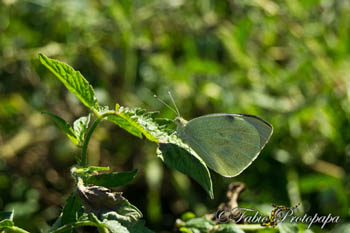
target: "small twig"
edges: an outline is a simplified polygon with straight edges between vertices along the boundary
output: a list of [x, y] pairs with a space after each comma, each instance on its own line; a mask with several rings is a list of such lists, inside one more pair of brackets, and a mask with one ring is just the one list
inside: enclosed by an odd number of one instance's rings
[[217, 213], [224, 211], [226, 216], [227, 213], [228, 215], [232, 214], [232, 210], [233, 210], [238, 207], [238, 199], [241, 192], [245, 190], [246, 187], [244, 183], [240, 182], [235, 182], [230, 184], [226, 193], [226, 201], [220, 204], [216, 212], [211, 214], [206, 215], [206, 218], [215, 221], [217, 221]]

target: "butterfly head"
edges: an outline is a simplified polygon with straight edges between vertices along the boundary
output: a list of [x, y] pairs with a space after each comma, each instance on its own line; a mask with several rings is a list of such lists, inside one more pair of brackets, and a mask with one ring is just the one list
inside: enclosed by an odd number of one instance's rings
[[186, 125], [187, 121], [181, 117], [177, 116], [179, 117], [176, 117], [174, 121], [176, 122], [174, 123], [178, 126], [176, 127], [182, 127]]
[[187, 121], [181, 117], [176, 117], [174, 121], [177, 127], [176, 130], [176, 135], [181, 138], [184, 139], [186, 138], [185, 125], [186, 127]]

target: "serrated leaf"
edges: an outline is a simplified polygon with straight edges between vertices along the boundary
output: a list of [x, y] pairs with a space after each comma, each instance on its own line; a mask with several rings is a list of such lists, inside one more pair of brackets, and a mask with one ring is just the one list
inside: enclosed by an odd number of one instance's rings
[[129, 233], [129, 230], [120, 223], [118, 221], [114, 220], [107, 220], [103, 221], [103, 222], [111, 233]]
[[119, 109], [118, 107], [117, 115], [126, 121], [133, 127], [140, 132], [142, 138], [142, 134], [143, 135], [149, 140], [154, 142], [158, 142], [157, 138], [153, 136], [151, 132], [152, 132], [154, 126], [154, 129], [158, 128], [152, 124], [154, 124], [154, 123], [151, 119], [146, 116], [143, 111], [142, 111], [138, 108], [133, 109], [125, 107], [120, 107]]
[[146, 112], [145, 110], [138, 108], [131, 109], [117, 105], [116, 108], [116, 114], [108, 116], [107, 119], [115, 123], [129, 132], [141, 138], [143, 134], [144, 136], [151, 141], [156, 142], [163, 142], [159, 144], [158, 155], [168, 167], [176, 169], [185, 174], [190, 176], [200, 184], [208, 193], [211, 198], [213, 198], [213, 192], [212, 183], [209, 171], [205, 163], [192, 149], [181, 141], [175, 134], [169, 135], [169, 126], [174, 124], [167, 120], [163, 121], [164, 125], [157, 124], [162, 120], [156, 120], [154, 117], [156, 113], [154, 112]]
[[145, 222], [144, 220], [140, 220], [138, 221], [132, 226], [128, 228], [129, 232], [132, 233], [155, 233], [149, 229], [145, 226]]
[[71, 223], [76, 222], [79, 218], [79, 216], [82, 212], [82, 204], [80, 199], [76, 193], [71, 193], [66, 202], [62, 212], [61, 223], [62, 226]]
[[76, 146], [79, 146], [80, 142], [78, 138], [70, 124], [60, 117], [52, 113], [48, 112], [42, 112], [42, 114], [44, 114], [50, 117], [50, 119], [52, 119], [57, 127], [64, 133]]
[[81, 144], [84, 140], [85, 139], [85, 135], [87, 132], [89, 126], [90, 118], [90, 113], [88, 116], [84, 116], [79, 118], [75, 121], [74, 120], [73, 126], [74, 132]]
[[163, 127], [157, 123], [154, 119], [155, 112], [146, 112], [145, 110], [138, 108], [134, 108], [120, 107], [118, 104], [116, 107], [116, 114], [108, 116], [107, 119], [118, 125], [120, 127], [126, 130], [137, 137], [142, 138], [142, 134], [149, 140], [157, 143], [159, 139], [167, 136], [169, 134], [161, 128]]
[[133, 180], [136, 176], [138, 170], [136, 168], [135, 170], [126, 172], [122, 172], [104, 173], [95, 175], [87, 176], [85, 180], [86, 183], [105, 187], [110, 188], [117, 187], [125, 185]]
[[170, 168], [174, 168], [183, 173], [190, 176], [202, 186], [213, 200], [214, 197], [211, 176], [209, 170], [204, 162], [191, 148], [184, 144], [175, 135], [171, 135], [173, 136], [168, 137], [168, 143], [159, 143], [158, 151], [158, 155], [166, 165]]
[[57, 60], [49, 58], [42, 54], [39, 54], [39, 58], [41, 63], [48, 69], [65, 85], [68, 90], [74, 94], [80, 99], [83, 104], [91, 109], [98, 111], [99, 107], [95, 93], [92, 87], [88, 82], [81, 74], [79, 71], [75, 71], [73, 68], [66, 64]]
[[115, 115], [109, 115], [111, 116], [107, 116], [107, 120], [108, 120], [116, 124], [120, 127], [124, 129], [131, 134], [137, 137], [142, 138], [142, 132], [136, 127], [128, 121], [119, 116]]
[[140, 219], [142, 218], [142, 213], [133, 205], [128, 202], [125, 202], [125, 203], [117, 205], [113, 211], [106, 212], [101, 215], [102, 220], [103, 219], [112, 220], [116, 220], [120, 222], [124, 225], [128, 227], [133, 225], [135, 223]]

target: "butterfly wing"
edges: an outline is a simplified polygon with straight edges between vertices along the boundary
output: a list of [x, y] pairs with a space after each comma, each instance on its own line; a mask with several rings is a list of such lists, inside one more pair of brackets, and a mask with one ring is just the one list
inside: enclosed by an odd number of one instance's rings
[[269, 139], [273, 131], [272, 125], [262, 119], [252, 115], [234, 114], [211, 114], [196, 118], [187, 122], [181, 130], [183, 132], [178, 136], [196, 151], [210, 168], [225, 177], [232, 177], [239, 174], [253, 162]]

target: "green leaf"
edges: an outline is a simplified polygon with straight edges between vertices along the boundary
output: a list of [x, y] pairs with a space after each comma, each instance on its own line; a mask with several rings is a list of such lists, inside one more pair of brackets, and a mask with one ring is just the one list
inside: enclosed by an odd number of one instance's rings
[[187, 212], [183, 214], [182, 213], [181, 220], [186, 221], [187, 221], [196, 217], [197, 216], [193, 213], [191, 212]]
[[97, 216], [92, 213], [90, 213], [89, 212], [88, 217], [91, 221], [92, 222], [96, 223], [96, 227], [98, 228], [98, 232], [103, 233], [107, 232], [107, 228], [108, 229], [106, 225], [101, 222], [97, 217]]
[[153, 231], [152, 231], [145, 226], [145, 222], [144, 220], [140, 220], [138, 221], [132, 226], [128, 228], [129, 232], [132, 233], [153, 233]]
[[136, 222], [142, 217], [142, 213], [136, 207], [129, 203], [127, 199], [122, 196], [122, 193], [118, 192], [114, 192], [107, 188], [99, 186], [85, 186], [82, 179], [78, 177], [77, 191], [81, 199], [84, 206], [84, 209], [95, 214], [97, 216], [102, 220], [116, 220], [127, 226], [131, 225]]
[[59, 216], [55, 222], [48, 231], [48, 233], [54, 232], [56, 230], [60, 227], [62, 226], [62, 216], [63, 215]]
[[116, 220], [120, 222], [124, 225], [130, 227], [140, 219], [142, 218], [142, 213], [133, 205], [126, 201], [126, 202], [116, 205], [113, 211], [110, 211], [103, 214], [101, 216], [102, 219], [111, 220]]
[[218, 229], [214, 232], [223, 233], [244, 233], [244, 231], [242, 229], [238, 228], [236, 224], [228, 223], [230, 224], [222, 224], [218, 225]]
[[190, 219], [182, 224], [181, 225], [180, 229], [182, 229], [182, 232], [187, 232], [189, 229], [190, 231], [191, 232], [196, 232], [205, 233], [210, 232], [213, 228], [215, 224], [214, 222], [203, 217], [199, 218]]
[[60, 117], [52, 113], [48, 112], [42, 112], [42, 114], [48, 115], [54, 122], [55, 124], [62, 132], [66, 134], [71, 141], [77, 146], [81, 145], [80, 144], [79, 138], [78, 138], [70, 124]]
[[167, 136], [168, 134], [161, 125], [160, 126], [154, 118], [155, 112], [146, 112], [145, 110], [138, 108], [134, 108], [120, 107], [118, 104], [116, 107], [116, 115], [111, 115], [106, 118], [111, 121], [127, 131], [132, 134], [142, 139], [142, 134], [149, 140], [157, 143], [159, 139]]
[[[203, 160], [190, 148], [180, 140], [177, 136], [173, 134], [169, 137], [169, 127], [172, 123], [170, 121], [166, 121], [159, 119], [155, 119], [154, 116], [157, 112], [144, 112], [146, 111], [138, 108], [131, 109], [124, 107], [120, 107], [117, 104], [116, 109], [116, 115], [111, 115], [106, 118], [115, 123], [132, 134], [141, 138], [143, 134], [149, 140], [155, 142], [163, 142], [159, 144], [158, 155], [168, 167], [176, 169], [185, 174], [190, 176], [195, 180], [207, 191], [211, 198], [213, 198], [213, 194], [212, 183], [209, 171]], [[158, 122], [163, 122], [165, 125], [159, 125]]]
[[80, 199], [76, 193], [71, 193], [67, 200], [62, 212], [61, 223], [62, 226], [71, 223], [76, 222], [79, 218], [79, 216], [82, 212], [82, 204]]
[[87, 176], [85, 180], [86, 184], [91, 184], [101, 186], [108, 188], [117, 187], [125, 185], [131, 181], [135, 178], [138, 170], [136, 168], [135, 170], [126, 172], [122, 172], [104, 173], [95, 175]]
[[99, 107], [95, 93], [92, 87], [88, 82], [81, 74], [79, 71], [75, 71], [72, 67], [62, 62], [49, 58], [42, 54], [39, 54], [39, 58], [41, 63], [48, 69], [65, 85], [67, 89], [78, 97], [84, 105], [88, 107], [93, 110], [98, 111]]
[[110, 231], [112, 233], [129, 233], [128, 229], [122, 225], [122, 224], [115, 220], [106, 220], [102, 222], [107, 226], [107, 227]]
[[86, 132], [87, 132], [90, 120], [90, 114], [87, 116], [85, 116], [81, 117], [75, 121], [74, 120], [73, 127], [75, 135], [77, 135], [78, 139], [79, 140], [81, 144], [83, 144], [85, 137]]
[[21, 228], [15, 226], [13, 220], [14, 211], [6, 211], [4, 212], [0, 212], [0, 232], [5, 232], [12, 233], [10, 232], [17, 233], [30, 233], [25, 230]]
[[180, 227], [179, 230], [181, 233], [199, 233], [201, 232], [197, 229], [188, 229], [185, 227]]
[[0, 221], [5, 220], [10, 220], [12, 221], [13, 219], [14, 211], [4, 211], [0, 212]]
[[131, 134], [137, 137], [142, 138], [142, 132], [139, 128], [134, 126], [133, 124], [128, 121], [117, 115], [111, 115], [107, 117], [107, 119], [115, 124], [116, 124], [120, 127], [124, 129]]
[[278, 225], [280, 232], [281, 233], [297, 233], [299, 232], [297, 224], [287, 223], [283, 222], [285, 223], [279, 223]]
[[[49, 232], [56, 233], [62, 233], [71, 232], [77, 227], [89, 226], [96, 227], [99, 229], [104, 229], [107, 227], [103, 224], [102, 223], [98, 223], [95, 221], [83, 220], [85, 221], [76, 221], [76, 222], [64, 225], [58, 228], [56, 228], [52, 231], [51, 232], [51, 228]], [[74, 232], [76, 232], [75, 230]], [[103, 230], [102, 232], [104, 232]], [[24, 233], [23, 231], [22, 233]]]
[[202, 159], [190, 148], [182, 143], [174, 134], [169, 138], [174, 138], [170, 140], [170, 141], [175, 143], [159, 143], [158, 151], [158, 155], [166, 165], [170, 168], [174, 168], [183, 173], [190, 176], [202, 186], [213, 200], [214, 197], [211, 176], [209, 171], [206, 165]]
[[[335, 233], [350, 233], [350, 223], [346, 223], [344, 222], [343, 224], [339, 224], [332, 229], [332, 232]], [[307, 232], [305, 233], [309, 233], [311, 232]]]
[[[117, 105], [116, 108], [116, 115], [111, 115], [106, 118], [115, 123], [132, 134], [142, 138], [142, 134], [149, 140], [155, 142], [161, 142], [159, 145], [158, 155], [168, 167], [176, 169], [185, 174], [190, 176], [200, 184], [208, 193], [211, 198], [213, 198], [213, 192], [212, 183], [209, 171], [205, 163], [192, 149], [181, 141], [175, 134], [169, 135], [169, 127], [172, 123], [170, 121], [166, 121], [154, 118], [156, 112], [146, 112], [145, 110], [138, 108], [131, 109]], [[165, 125], [159, 125], [158, 122], [163, 122]]]
[[3, 227], [10, 227], [14, 226], [14, 222], [12, 220], [6, 219], [1, 221], [0, 222], [0, 229]]

